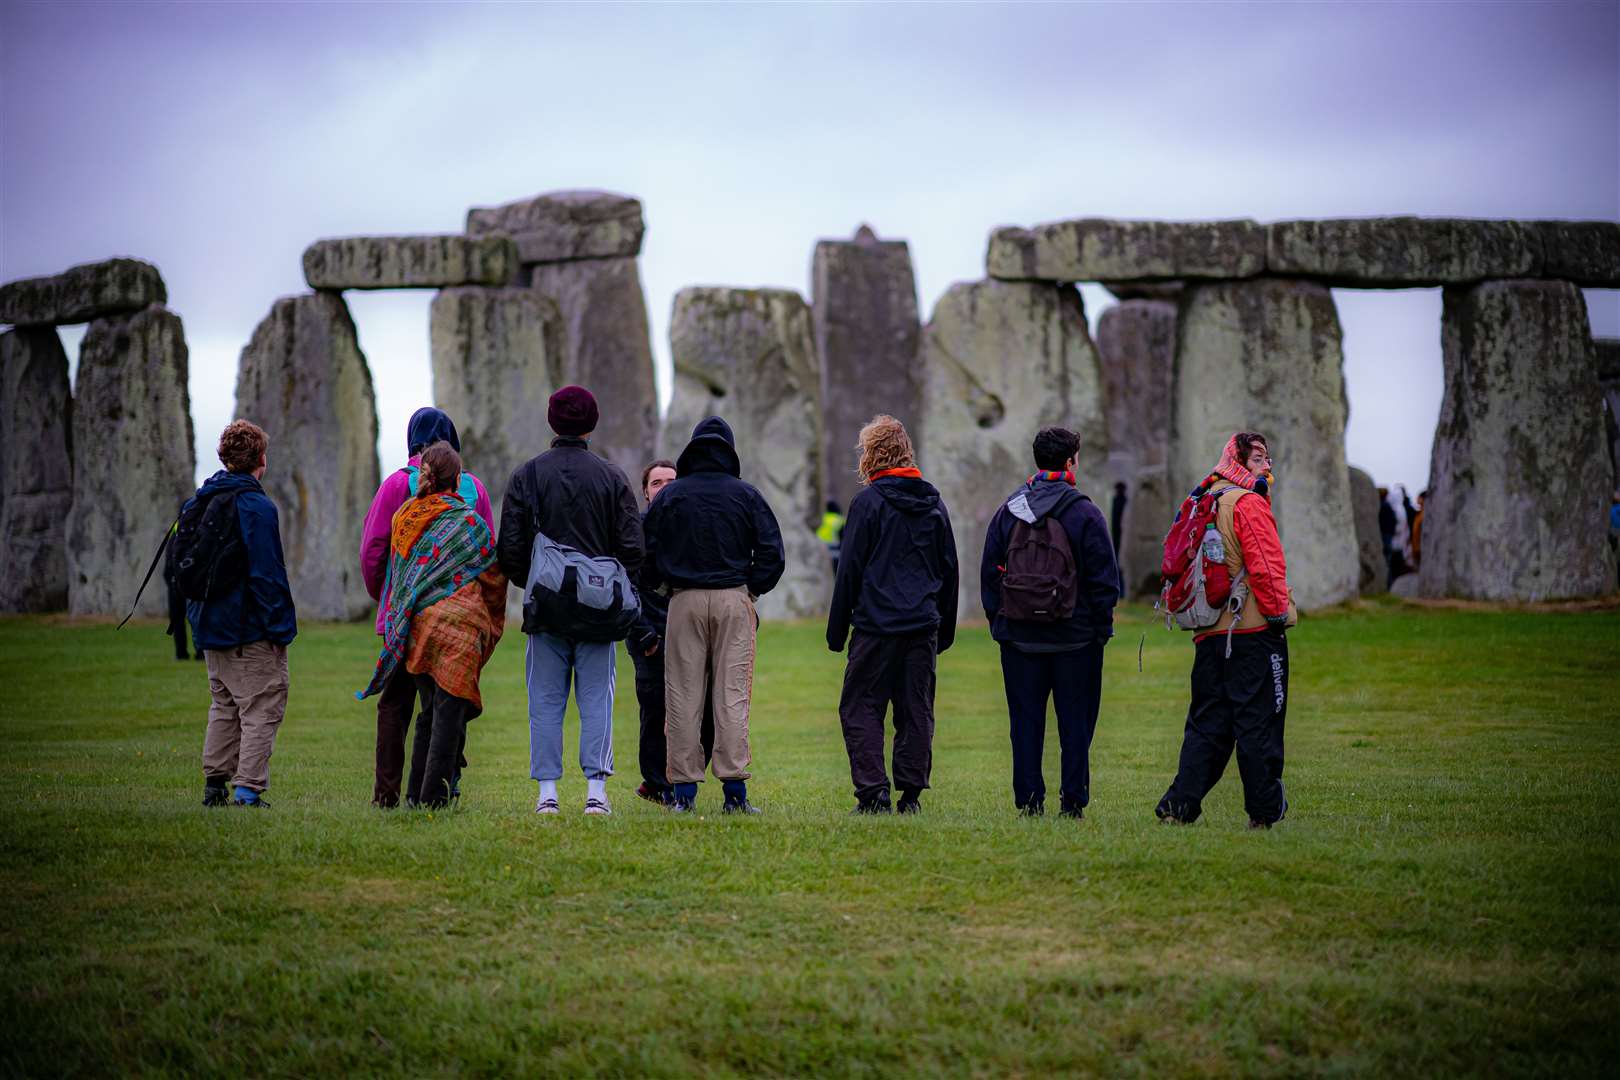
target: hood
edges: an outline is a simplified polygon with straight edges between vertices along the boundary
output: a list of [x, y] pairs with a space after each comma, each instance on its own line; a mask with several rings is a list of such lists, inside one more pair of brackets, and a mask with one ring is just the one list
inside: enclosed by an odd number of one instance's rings
[[1260, 494], [1266, 494], [1272, 481], [1271, 473], [1257, 476], [1240, 462], [1236, 432], [1227, 442], [1223, 450], [1221, 458], [1212, 475], [1226, 480], [1241, 487]]
[[722, 472], [740, 478], [740, 460], [735, 449], [735, 440], [729, 425], [721, 418], [712, 415], [694, 426], [691, 440], [677, 458], [677, 478], [700, 472]]
[[1006, 504], [1010, 513], [1029, 524], [1033, 524], [1052, 513], [1071, 493], [1081, 498], [1085, 498], [1076, 488], [1061, 480], [1054, 481], [1038, 479], [1027, 483], [1011, 496]]
[[931, 484], [921, 478], [903, 477], [881, 477], [871, 482], [871, 488], [879, 493], [889, 505], [905, 515], [920, 516], [935, 510], [940, 501], [939, 493]]
[[444, 441], [459, 453], [461, 448], [457, 431], [450, 417], [442, 411], [433, 407], [423, 407], [412, 414], [407, 426], [407, 456], [413, 456], [435, 442]]
[[209, 496], [232, 490], [242, 491], [244, 490], [263, 491], [262, 484], [249, 473], [234, 473], [221, 469], [207, 479], [197, 493], [198, 497]]

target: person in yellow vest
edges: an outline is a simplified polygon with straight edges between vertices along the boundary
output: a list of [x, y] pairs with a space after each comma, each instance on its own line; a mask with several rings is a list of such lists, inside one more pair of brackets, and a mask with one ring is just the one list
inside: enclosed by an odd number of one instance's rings
[[1229, 439], [1219, 465], [1202, 486], [1218, 495], [1216, 526], [1223, 540], [1227, 568], [1234, 581], [1243, 570], [1247, 597], [1235, 617], [1230, 606], [1218, 622], [1195, 637], [1195, 659], [1191, 677], [1191, 695], [1177, 775], [1155, 809], [1159, 819], [1189, 825], [1201, 815], [1203, 799], [1219, 780], [1235, 748], [1251, 828], [1269, 828], [1284, 817], [1288, 804], [1282, 778], [1284, 757], [1283, 736], [1287, 702], [1288, 654], [1285, 631], [1297, 623], [1297, 613], [1287, 581], [1284, 554], [1271, 509], [1271, 457], [1263, 434], [1242, 431]]
[[841, 539], [846, 519], [837, 500], [828, 500], [825, 505], [825, 510], [816, 532], [817, 537], [826, 545], [836, 574], [841, 550]]

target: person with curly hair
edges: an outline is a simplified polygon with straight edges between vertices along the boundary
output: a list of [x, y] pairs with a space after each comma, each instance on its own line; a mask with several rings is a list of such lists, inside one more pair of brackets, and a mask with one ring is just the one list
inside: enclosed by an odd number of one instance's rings
[[[949, 515], [938, 491], [921, 476], [906, 428], [896, 418], [882, 413], [863, 426], [858, 439], [860, 491], [852, 501], [843, 531], [841, 552], [827, 628], [828, 649], [840, 653], [848, 637], [849, 648], [839, 712], [857, 802], [856, 813], [918, 812], [921, 793], [929, 787], [933, 735], [936, 659], [954, 641], [959, 585], [955, 541]], [[891, 779], [884, 766], [885, 713], [892, 707], [895, 730], [892, 761], [894, 783], [901, 790], [898, 805], [891, 805]]]

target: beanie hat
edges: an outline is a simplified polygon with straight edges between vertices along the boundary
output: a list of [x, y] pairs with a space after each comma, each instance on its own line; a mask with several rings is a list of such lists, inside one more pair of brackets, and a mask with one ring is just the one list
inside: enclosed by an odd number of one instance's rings
[[595, 399], [589, 390], [577, 385], [569, 385], [558, 390], [549, 398], [547, 418], [549, 425], [561, 437], [579, 437], [595, 431], [599, 418], [599, 410]]

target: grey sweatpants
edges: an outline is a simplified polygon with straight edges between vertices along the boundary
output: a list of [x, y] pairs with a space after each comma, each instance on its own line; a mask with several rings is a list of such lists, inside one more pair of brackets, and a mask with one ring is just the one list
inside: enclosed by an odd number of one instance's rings
[[529, 704], [532, 779], [554, 781], [562, 776], [563, 724], [571, 682], [580, 717], [579, 765], [587, 779], [605, 778], [613, 774], [612, 721], [615, 687], [615, 644], [582, 642], [545, 633], [528, 635], [525, 665]]

